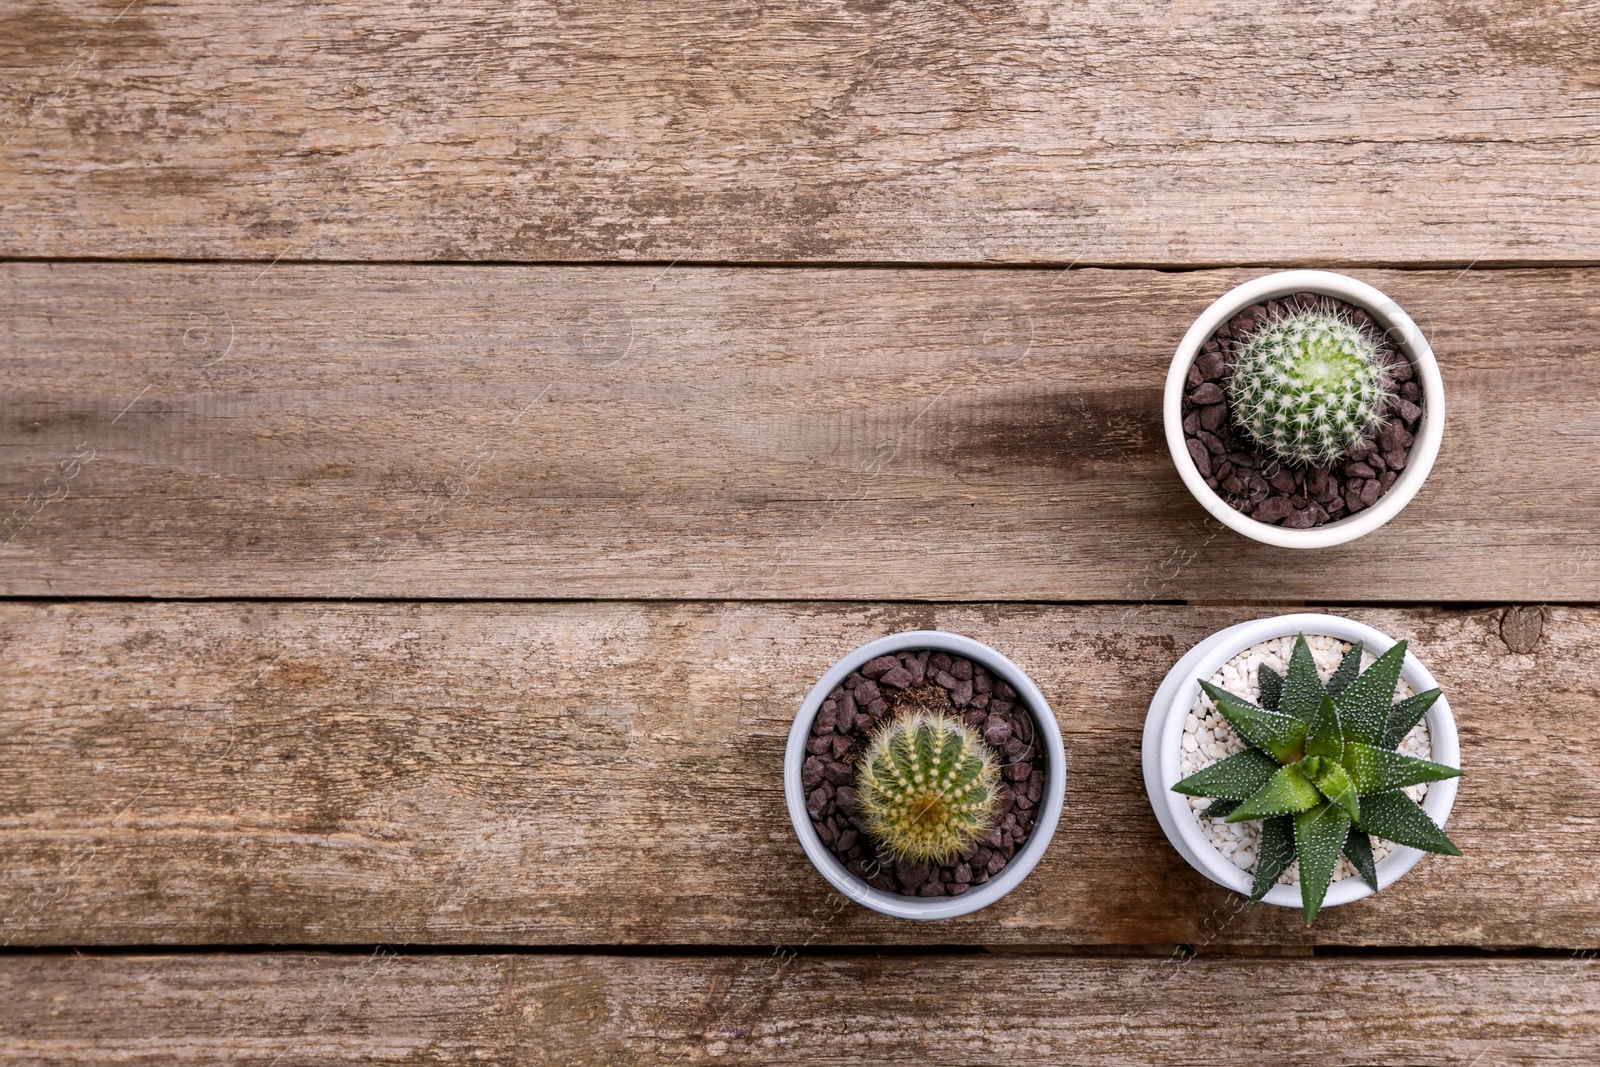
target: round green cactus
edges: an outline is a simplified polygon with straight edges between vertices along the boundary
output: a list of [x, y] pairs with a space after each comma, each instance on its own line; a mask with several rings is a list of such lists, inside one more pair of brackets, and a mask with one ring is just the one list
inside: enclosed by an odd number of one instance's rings
[[856, 781], [859, 806], [869, 832], [894, 856], [916, 861], [947, 862], [986, 834], [992, 827], [998, 781], [997, 756], [976, 731], [958, 719], [921, 710], [908, 710], [891, 719], [875, 734], [868, 749], [857, 764]]
[[1369, 332], [1337, 315], [1305, 310], [1288, 313], [1258, 326], [1240, 346], [1228, 387], [1235, 422], [1259, 445], [1285, 463], [1331, 465], [1380, 426], [1386, 403], [1392, 399], [1390, 375]]

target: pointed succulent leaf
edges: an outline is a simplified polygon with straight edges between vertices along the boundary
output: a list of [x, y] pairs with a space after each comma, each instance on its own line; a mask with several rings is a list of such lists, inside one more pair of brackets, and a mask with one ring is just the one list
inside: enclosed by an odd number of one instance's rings
[[1335, 762], [1320, 756], [1306, 756], [1296, 766], [1309, 781], [1321, 773], [1321, 769], [1326, 763]]
[[1361, 661], [1364, 649], [1363, 642], [1358, 641], [1353, 644], [1350, 650], [1346, 653], [1326, 684], [1326, 692], [1332, 696], [1339, 696], [1359, 674]]
[[1441, 695], [1441, 690], [1435, 688], [1405, 699], [1393, 705], [1388, 713], [1387, 723], [1380, 743], [1382, 748], [1395, 749], [1423, 717]]
[[1280, 763], [1294, 762], [1301, 757], [1306, 727], [1306, 723], [1297, 718], [1267, 711], [1206, 681], [1199, 684], [1215, 704], [1221, 714], [1248, 743], [1276, 757]]
[[1299, 868], [1304, 920], [1308, 927], [1313, 923], [1330, 884], [1334, 867], [1346, 841], [1351, 821], [1349, 814], [1340, 806], [1325, 802], [1295, 815], [1295, 847]]
[[1262, 789], [1246, 800], [1228, 816], [1226, 821], [1231, 823], [1275, 815], [1292, 814], [1316, 806], [1322, 798], [1316, 789], [1295, 764], [1280, 768]]
[[1362, 803], [1362, 813], [1358, 828], [1374, 836], [1400, 844], [1439, 854], [1460, 855], [1460, 851], [1419, 805], [1404, 793], [1390, 792], [1365, 798]]
[[1243, 800], [1231, 798], [1217, 798], [1201, 813], [1211, 818], [1224, 818], [1241, 804]]
[[1343, 755], [1343, 741], [1342, 728], [1336, 707], [1331, 697], [1323, 696], [1320, 707], [1313, 719], [1305, 741], [1305, 752], [1307, 756], [1320, 756], [1338, 760]]
[[1369, 745], [1380, 745], [1394, 697], [1395, 690], [1406, 649], [1406, 641], [1400, 641], [1376, 660], [1368, 669], [1351, 682], [1335, 700], [1347, 741], [1354, 741]]
[[1259, 705], [1266, 710], [1275, 712], [1280, 711], [1280, 702], [1283, 686], [1283, 678], [1264, 663], [1258, 665]]
[[1318, 772], [1309, 779], [1323, 797], [1344, 809], [1353, 820], [1359, 817], [1360, 809], [1356, 791], [1348, 774], [1339, 763], [1329, 760], [1324, 760]]
[[1250, 901], [1257, 904], [1277, 881], [1279, 877], [1295, 858], [1294, 817], [1289, 815], [1268, 817], [1262, 824], [1255, 875]]
[[1411, 785], [1457, 777], [1462, 773], [1459, 769], [1402, 754], [1394, 751], [1353, 742], [1345, 743], [1341, 762], [1360, 796], [1396, 790]]
[[1316, 712], [1324, 695], [1324, 689], [1304, 634], [1297, 636], [1284, 681], [1278, 712], [1309, 722]]
[[1378, 888], [1374, 857], [1369, 834], [1353, 826], [1348, 832], [1343, 851], [1362, 878], [1375, 892]]
[[1246, 749], [1209, 766], [1175, 784], [1172, 790], [1190, 796], [1215, 797], [1242, 799], [1252, 796], [1264, 786], [1278, 770], [1280, 765], [1269, 755], [1256, 749]]

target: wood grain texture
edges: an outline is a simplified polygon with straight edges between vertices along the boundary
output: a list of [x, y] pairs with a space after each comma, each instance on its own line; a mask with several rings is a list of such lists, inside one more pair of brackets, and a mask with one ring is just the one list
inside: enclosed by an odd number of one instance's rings
[[1600, 968], [1591, 959], [1379, 959], [1232, 960], [1088, 959], [951, 955], [875, 958], [626, 958], [595, 956], [397, 956], [380, 953], [370, 957], [305, 954], [11, 958], [0, 972], [0, 1062], [71, 1064], [243, 1063], [276, 1065], [492, 1063], [583, 1065], [928, 1063], [932, 1065], [1088, 1063], [1116, 1067], [1225, 1063], [1245, 1067], [1322, 1062], [1453, 1067], [1474, 1062], [1521, 1067], [1590, 1063], [1600, 1056]]
[[1015, 262], [1212, 265], [1271, 262], [1550, 264], [1600, 259], [1594, 112], [1600, 103], [1595, 0], [1541, 0], [1492, 7], [1449, 0], [1251, 11], [1205, 3], [1064, 5], [1046, 0], [836, 0], [795, 6], [641, 0], [595, 6], [556, 0], [472, 0], [443, 7], [358, 1], [254, 5], [235, 0], [5, 0], [0, 39], [0, 255], [183, 258]]
[[[0, 605], [0, 673], [9, 702], [0, 737], [0, 884], [5, 944], [378, 944], [1333, 944], [1600, 947], [1600, 853], [1594, 846], [1600, 790], [1589, 767], [1600, 738], [1600, 611], [1552, 608], [1534, 653], [1513, 654], [1500, 637], [1501, 611], [1350, 611], [1411, 644], [1439, 678], [1458, 716], [1466, 775], [1449, 827], [1465, 858], [1429, 858], [1379, 897], [1326, 911], [1309, 934], [1291, 909], [1241, 910], [1242, 901], [1194, 874], [1162, 837], [1142, 788], [1139, 735], [1156, 682], [1197, 639], [1262, 612], [1243, 608], [747, 604], [557, 604], [15, 603]], [[972, 917], [912, 924], [876, 916], [830, 891], [802, 854], [782, 802], [780, 753], [803, 694], [839, 655], [876, 636], [913, 628], [945, 628], [990, 643], [1029, 671], [1050, 701], [1068, 743], [1067, 812], [1044, 861], [1011, 896]]]
[[1213, 298], [1256, 272], [784, 270], [721, 269], [41, 264], [0, 264], [0, 498], [7, 502], [0, 593], [53, 596], [532, 597], [1495, 602], [1600, 600], [1600, 423], [1593, 398], [1600, 389], [1600, 270], [1361, 273], [1407, 307], [1428, 332], [1444, 369], [1449, 408], [1443, 453], [1421, 495], [1384, 531], [1338, 549], [1303, 554], [1249, 543], [1208, 518], [1178, 480], [1160, 426], [1160, 387], [1180, 335]]

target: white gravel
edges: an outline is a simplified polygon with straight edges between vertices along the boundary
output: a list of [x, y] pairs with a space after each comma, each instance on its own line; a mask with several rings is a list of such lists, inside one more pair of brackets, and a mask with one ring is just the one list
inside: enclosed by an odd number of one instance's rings
[[[1180, 756], [1182, 775], [1186, 777], [1247, 747], [1219, 713], [1208, 696], [1201, 692], [1186, 719]], [[1262, 662], [1282, 676], [1285, 672], [1296, 640], [1293, 635], [1256, 644], [1231, 659], [1209, 679], [1212, 684], [1253, 702], [1259, 700], [1258, 667]], [[1211, 801], [1206, 798], [1190, 798], [1190, 805], [1206, 838], [1236, 866], [1254, 872], [1260, 833], [1260, 821], [1246, 821], [1232, 824], [1203, 815]], [[1330, 637], [1307, 634], [1307, 642], [1323, 681], [1327, 680], [1351, 645]], [[1425, 717], [1402, 741], [1398, 751], [1424, 759], [1431, 759], [1431, 741]], [[1341, 856], [1332, 876], [1334, 881], [1360, 876], [1348, 860]], [[1381, 862], [1393, 849], [1389, 843], [1373, 839], [1374, 862]], [[1292, 863], [1279, 879], [1282, 884], [1298, 885], [1298, 866]], [[1405, 788], [1406, 793], [1420, 803], [1427, 794], [1427, 783]], [[1402, 676], [1395, 695], [1401, 700], [1414, 694]], [[1364, 652], [1363, 670], [1377, 658], [1370, 652]]]

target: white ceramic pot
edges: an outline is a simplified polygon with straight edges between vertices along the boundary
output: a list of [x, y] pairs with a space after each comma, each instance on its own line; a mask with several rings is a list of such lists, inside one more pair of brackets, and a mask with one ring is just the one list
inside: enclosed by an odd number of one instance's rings
[[[787, 806], [796, 833], [809, 860], [833, 887], [862, 905], [886, 915], [919, 920], [943, 919], [968, 914], [994, 903], [1018, 885], [1042, 858], [1057, 826], [1064, 801], [1066, 763], [1060, 731], [1042, 692], [1020, 668], [992, 648], [966, 637], [942, 631], [910, 631], [874, 640], [854, 650], [836, 663], [811, 689], [795, 718], [785, 752], [784, 783]], [[1029, 838], [998, 875], [958, 896], [910, 897], [874, 889], [849, 871], [820, 840], [810, 820], [801, 775], [811, 726], [826, 697], [852, 673], [876, 657], [924, 649], [940, 650], [961, 656], [981, 665], [1013, 688], [1034, 717], [1039, 745], [1047, 761], [1047, 782]]]
[[[1444, 389], [1438, 367], [1426, 337], [1404, 310], [1375, 287], [1343, 275], [1326, 271], [1298, 270], [1273, 274], [1241, 284], [1215, 301], [1192, 325], [1180, 343], [1169, 370], [1163, 398], [1165, 432], [1171, 455], [1187, 488], [1210, 514], [1244, 536], [1275, 546], [1300, 549], [1321, 548], [1344, 543], [1374, 531], [1398, 514], [1420, 489], [1437, 456], [1442, 438], [1445, 414]], [[1312, 529], [1294, 530], [1259, 522], [1233, 508], [1205, 482], [1188, 451], [1182, 424], [1182, 403], [1189, 367], [1216, 329], [1250, 305], [1304, 291], [1328, 295], [1363, 308], [1411, 363], [1423, 395], [1423, 413], [1403, 472], [1372, 507]]]
[[[1300, 634], [1329, 636], [1347, 642], [1361, 641], [1375, 657], [1395, 645], [1395, 639], [1370, 626], [1338, 616], [1310, 613], [1285, 615], [1240, 624], [1215, 633], [1192, 648], [1169, 672], [1153, 698], [1143, 733], [1142, 754], [1145, 785], [1157, 819], [1172, 845], [1192, 866], [1213, 881], [1248, 898], [1254, 877], [1234, 864], [1207, 840], [1187, 797], [1170, 788], [1184, 777], [1180, 767], [1180, 750], [1186, 718], [1200, 692], [1198, 680], [1207, 679], [1237, 654], [1263, 641]], [[1442, 695], [1425, 715], [1431, 737], [1431, 760], [1454, 767], [1460, 767], [1459, 740], [1447, 699]], [[1380, 889], [1388, 886], [1412, 868], [1425, 853], [1415, 848], [1395, 846], [1392, 852], [1375, 866]], [[1459, 779], [1431, 782], [1422, 808], [1441, 828], [1445, 825], [1456, 797]], [[1322, 908], [1344, 904], [1371, 894], [1372, 888], [1356, 876], [1331, 883]], [[1418, 693], [1438, 686], [1428, 669], [1408, 649], [1400, 676]], [[1302, 904], [1300, 887], [1278, 884], [1267, 892], [1266, 903], [1299, 909]]]

